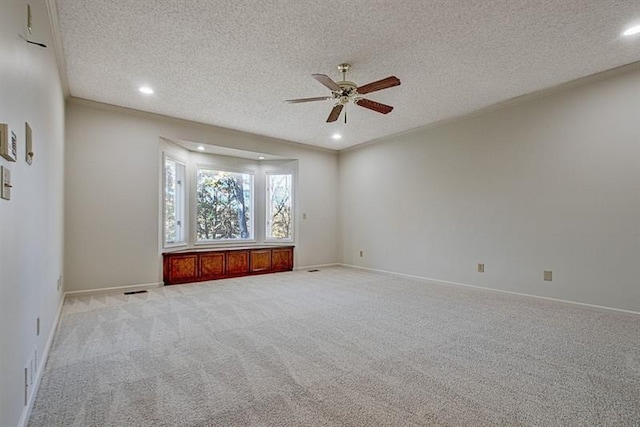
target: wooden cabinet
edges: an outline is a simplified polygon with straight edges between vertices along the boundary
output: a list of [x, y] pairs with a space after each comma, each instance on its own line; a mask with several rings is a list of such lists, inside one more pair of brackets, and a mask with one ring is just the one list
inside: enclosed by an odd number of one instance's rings
[[202, 250], [178, 252], [168, 252], [163, 254], [163, 278], [165, 285], [212, 280], [223, 278], [286, 271], [291, 271], [293, 267], [293, 246], [275, 246], [267, 247], [262, 246], [258, 247], [212, 250]]

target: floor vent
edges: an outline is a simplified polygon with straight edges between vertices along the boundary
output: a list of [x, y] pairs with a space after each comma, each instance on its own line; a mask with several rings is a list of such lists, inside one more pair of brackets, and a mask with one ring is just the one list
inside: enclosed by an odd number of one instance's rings
[[308, 270], [308, 272], [317, 272], [321, 270], [318, 269], [310, 269], [312, 270]]
[[129, 295], [136, 294], [147, 293], [147, 290], [141, 290], [137, 291], [134, 291], [124, 292], [124, 295]]

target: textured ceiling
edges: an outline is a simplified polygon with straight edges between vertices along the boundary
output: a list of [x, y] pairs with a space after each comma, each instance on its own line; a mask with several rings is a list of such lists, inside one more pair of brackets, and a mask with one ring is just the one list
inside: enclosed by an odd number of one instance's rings
[[[619, 34], [630, 25], [640, 23], [640, 2], [636, 0], [383, 0], [312, 0], [232, 0], [56, 0], [70, 91], [72, 96], [328, 148], [340, 149], [456, 117], [511, 98], [550, 87], [591, 74], [640, 60], [640, 37], [623, 38]], [[390, 114], [383, 115], [349, 104], [347, 122], [324, 123], [333, 105], [331, 101], [286, 105], [285, 99], [328, 95], [330, 91], [309, 76], [321, 72], [339, 81], [336, 65], [343, 61], [353, 64], [347, 79], [361, 85], [395, 74], [403, 85], [367, 95], [370, 99], [396, 106]], [[154, 87], [155, 95], [144, 96], [136, 90], [143, 83]], [[337, 142], [330, 137], [337, 131], [344, 136]]]

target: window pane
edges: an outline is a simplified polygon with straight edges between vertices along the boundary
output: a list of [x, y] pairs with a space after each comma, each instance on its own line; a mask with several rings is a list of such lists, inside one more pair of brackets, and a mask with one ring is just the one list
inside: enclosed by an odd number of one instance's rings
[[292, 239], [292, 175], [288, 174], [280, 175], [267, 175], [267, 191], [268, 195], [267, 216], [267, 239]]
[[165, 165], [165, 243], [171, 243], [175, 242], [176, 234], [176, 206], [175, 202], [176, 196], [176, 164], [174, 161], [167, 159]]
[[172, 159], [166, 157], [164, 166], [165, 176], [164, 218], [165, 219], [164, 228], [165, 244], [184, 243], [184, 230], [183, 228], [185, 207], [184, 186], [183, 187], [185, 166]]
[[249, 174], [212, 170], [212, 169], [199, 168], [197, 174], [197, 241], [233, 239], [251, 239], [253, 235], [251, 217], [253, 176]]

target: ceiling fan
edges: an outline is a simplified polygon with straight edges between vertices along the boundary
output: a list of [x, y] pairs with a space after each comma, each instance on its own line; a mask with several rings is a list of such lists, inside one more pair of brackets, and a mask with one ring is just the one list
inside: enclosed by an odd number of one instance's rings
[[[342, 80], [336, 82], [326, 75], [322, 74], [312, 74], [312, 77], [331, 90], [331, 96], [317, 97], [285, 100], [288, 103], [299, 103], [330, 100], [334, 100], [336, 102], [327, 119], [327, 122], [336, 122], [345, 105], [351, 102], [357, 105], [377, 112], [383, 114], [387, 114], [394, 110], [392, 106], [387, 105], [363, 98], [362, 95], [391, 87], [400, 85], [400, 81], [396, 76], [391, 76], [384, 79], [372, 82], [362, 86], [358, 86], [353, 82], [346, 80], [346, 73], [350, 69], [351, 65], [347, 63], [338, 64], [338, 69], [342, 74]], [[346, 122], [346, 110], [345, 112], [345, 124]]]

